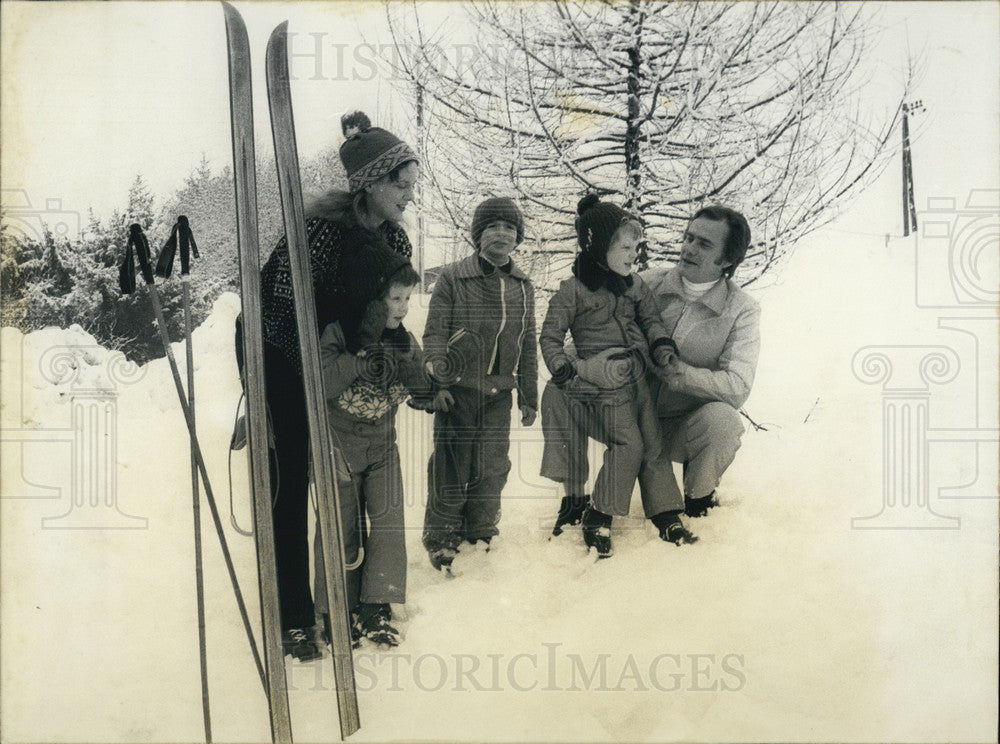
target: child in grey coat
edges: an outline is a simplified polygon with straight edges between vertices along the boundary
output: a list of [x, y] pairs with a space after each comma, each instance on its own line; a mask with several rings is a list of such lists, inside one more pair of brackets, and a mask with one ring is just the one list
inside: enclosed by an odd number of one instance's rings
[[[665, 366], [677, 349], [662, 323], [656, 299], [641, 278], [631, 272], [642, 233], [641, 223], [623, 209], [589, 194], [579, 202], [576, 226], [580, 252], [573, 266], [573, 277], [564, 280], [551, 300], [538, 342], [552, 378], [543, 395], [543, 429], [545, 440], [541, 475], [563, 483], [565, 492], [554, 534], [559, 535], [562, 525], [582, 521], [585, 544], [603, 558], [612, 556], [611, 533], [612, 515], [627, 516], [632, 494], [643, 460], [657, 458], [660, 446], [659, 428], [645, 375], [652, 365]], [[595, 484], [592, 502], [588, 507], [583, 491], [587, 476], [586, 446], [590, 436], [608, 446]], [[566, 347], [567, 332], [572, 335], [575, 351], [572, 355]]]
[[433, 454], [429, 466], [429, 492], [424, 524], [423, 542], [435, 569], [449, 568], [463, 540], [489, 548], [491, 539], [498, 534], [501, 494], [511, 467], [509, 453], [511, 409], [516, 388], [522, 425], [531, 426], [537, 411], [537, 362], [533, 284], [509, 257], [524, 237], [523, 213], [510, 198], [491, 198], [482, 202], [475, 210], [470, 231], [477, 253], [443, 268], [434, 288], [423, 338], [430, 372], [446, 397], [447, 409], [435, 413]]

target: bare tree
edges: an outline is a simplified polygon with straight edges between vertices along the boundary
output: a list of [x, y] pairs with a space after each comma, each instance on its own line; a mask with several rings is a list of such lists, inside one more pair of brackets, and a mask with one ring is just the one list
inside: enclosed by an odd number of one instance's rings
[[701, 205], [720, 202], [743, 211], [751, 222], [755, 240], [739, 278], [746, 285], [774, 267], [794, 241], [831, 218], [836, 205], [879, 173], [890, 153], [889, 138], [901, 112], [903, 89], [876, 125], [868, 121], [860, 102], [858, 72], [868, 40], [866, 12], [859, 6], [844, 7], [826, 3], [668, 3], [657, 0], [562, 0], [535, 4], [484, 1], [466, 5], [475, 37], [460, 40], [449, 32], [459, 24], [447, 23], [433, 29], [414, 6], [387, 5], [389, 24], [397, 50], [394, 75], [410, 99], [419, 90], [423, 128], [420, 138], [429, 181], [423, 197], [430, 229], [443, 237], [464, 232], [471, 206], [484, 194], [510, 194], [519, 197], [530, 219], [529, 244], [538, 261], [562, 272], [574, 252], [573, 222], [575, 203], [588, 190], [608, 195], [639, 216], [646, 228], [650, 264], [675, 259], [679, 236], [688, 217]]

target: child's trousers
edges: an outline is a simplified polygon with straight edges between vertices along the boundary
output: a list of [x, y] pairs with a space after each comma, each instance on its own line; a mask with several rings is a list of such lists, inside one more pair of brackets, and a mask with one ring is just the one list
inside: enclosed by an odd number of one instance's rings
[[434, 450], [428, 466], [429, 491], [424, 523], [423, 542], [428, 551], [444, 547], [457, 548], [463, 539], [474, 540], [498, 535], [502, 492], [511, 468], [509, 457], [510, 425], [513, 398], [510, 389], [491, 394], [470, 388], [452, 387], [450, 391], [454, 398], [454, 403], [448, 412], [439, 411], [434, 416]]
[[559, 482], [586, 483], [589, 475], [589, 464], [587, 454], [588, 438], [592, 438], [606, 445], [602, 467], [595, 482], [592, 499], [595, 509], [606, 514], [624, 516], [628, 515], [633, 490], [644, 459], [651, 453], [659, 454], [659, 443], [655, 425], [655, 414], [646, 388], [635, 385], [598, 395], [580, 396], [575, 389], [564, 390], [549, 382], [544, 389], [541, 404], [544, 444], [541, 475]]
[[[329, 416], [337, 450], [336, 467], [340, 501], [345, 561], [349, 565], [356, 561], [363, 546], [364, 559], [360, 567], [347, 571], [347, 595], [349, 607], [353, 610], [360, 603], [405, 603], [406, 561], [403, 490], [393, 411], [373, 423], [358, 420], [332, 409]], [[325, 576], [320, 534], [317, 529], [314, 543], [315, 603], [320, 612], [328, 612]]]

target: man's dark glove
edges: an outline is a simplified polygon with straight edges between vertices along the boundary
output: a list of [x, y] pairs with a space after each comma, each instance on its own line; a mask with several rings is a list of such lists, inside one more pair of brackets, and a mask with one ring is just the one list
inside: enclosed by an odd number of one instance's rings
[[671, 358], [679, 355], [678, 347], [672, 338], [665, 337], [657, 340], [651, 347], [650, 354], [654, 361], [659, 366], [663, 366], [667, 364]]

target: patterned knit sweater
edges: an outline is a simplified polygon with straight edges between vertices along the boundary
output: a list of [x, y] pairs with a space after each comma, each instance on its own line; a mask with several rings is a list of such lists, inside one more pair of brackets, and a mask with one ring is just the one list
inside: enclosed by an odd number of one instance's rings
[[401, 327], [397, 334], [405, 336], [409, 347], [405, 352], [394, 352], [385, 340], [367, 349], [364, 359], [348, 351], [344, 335], [339, 323], [332, 323], [325, 328], [320, 340], [320, 356], [325, 390], [330, 408], [353, 419], [374, 423], [382, 420], [387, 414], [395, 412], [397, 406], [412, 396], [419, 400], [428, 398], [431, 391], [431, 382], [424, 369], [424, 356], [415, 338]]
[[[345, 252], [362, 250], [374, 241], [381, 241], [393, 250], [408, 258], [412, 255], [412, 246], [404, 230], [397, 225], [386, 222], [374, 233], [354, 224], [335, 222], [319, 217], [313, 217], [308, 220], [306, 225], [318, 325], [317, 332], [321, 333], [326, 326], [343, 318], [346, 288], [352, 279], [341, 275], [340, 265]], [[301, 371], [300, 355], [286, 237], [282, 236], [261, 272], [262, 316], [264, 340], [277, 348]], [[362, 306], [375, 297], [360, 298]]]

